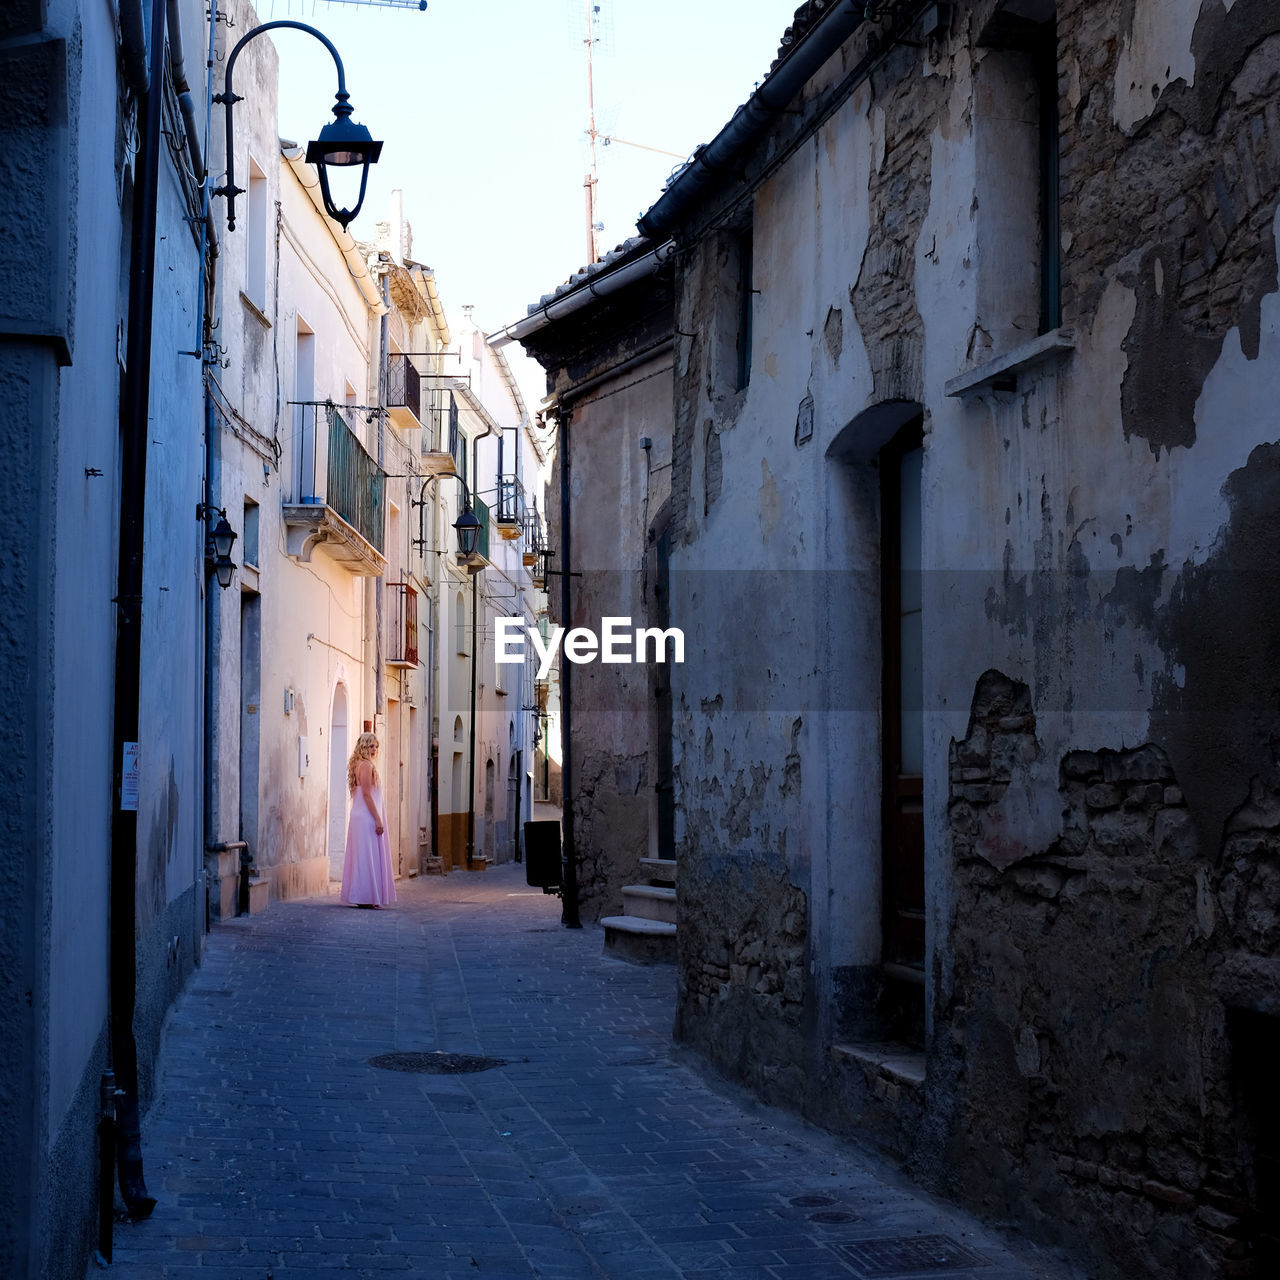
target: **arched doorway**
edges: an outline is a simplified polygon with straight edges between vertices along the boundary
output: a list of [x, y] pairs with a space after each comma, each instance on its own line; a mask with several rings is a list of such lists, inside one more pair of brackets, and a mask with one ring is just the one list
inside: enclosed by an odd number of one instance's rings
[[329, 745], [329, 759], [328, 844], [330, 880], [340, 880], [342, 876], [345, 848], [348, 794], [347, 789], [348, 731], [348, 701], [345, 685], [339, 681], [335, 687], [332, 706]]

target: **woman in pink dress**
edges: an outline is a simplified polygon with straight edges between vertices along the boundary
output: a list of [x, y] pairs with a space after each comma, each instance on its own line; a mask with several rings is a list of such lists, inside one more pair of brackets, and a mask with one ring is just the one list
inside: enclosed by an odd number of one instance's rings
[[341, 900], [354, 906], [376, 908], [395, 901], [396, 893], [379, 776], [373, 762], [379, 743], [374, 733], [364, 733], [358, 738], [348, 764], [348, 784], [352, 800], [346, 843], [341, 893]]

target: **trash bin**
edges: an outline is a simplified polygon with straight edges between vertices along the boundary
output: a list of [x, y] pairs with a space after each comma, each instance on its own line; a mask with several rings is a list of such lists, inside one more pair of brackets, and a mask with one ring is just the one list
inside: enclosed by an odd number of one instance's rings
[[560, 823], [556, 820], [533, 820], [524, 822], [526, 879], [528, 885], [545, 889], [557, 889], [562, 880], [562, 865]]

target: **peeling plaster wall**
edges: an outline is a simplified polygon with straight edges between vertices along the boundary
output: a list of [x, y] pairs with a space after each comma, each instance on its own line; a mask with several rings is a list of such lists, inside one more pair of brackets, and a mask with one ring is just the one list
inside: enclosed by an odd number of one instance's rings
[[[1229, 1009], [1275, 1010], [1273, 892], [1280, 652], [1274, 513], [1280, 500], [1280, 304], [1276, 267], [1280, 228], [1280, 11], [1256, 0], [1161, 6], [1064, 0], [1058, 5], [1064, 316], [1074, 350], [1011, 369], [999, 385], [948, 396], [947, 381], [1031, 337], [998, 273], [1034, 273], [989, 221], [1007, 215], [991, 192], [1028, 177], [991, 139], [995, 54], [975, 43], [993, 5], [961, 6], [948, 39], [893, 54], [753, 195], [754, 333], [750, 385], [739, 391], [723, 373], [735, 208], [715, 231], [693, 226], [680, 258], [675, 463], [674, 620], [690, 630], [691, 660], [676, 678], [682, 958], [677, 1032], [726, 1072], [833, 1125], [872, 1133], [954, 1194], [1081, 1253], [1100, 1274], [1234, 1275], [1248, 1251], [1252, 1137], [1233, 1091]], [[928, 1078], [920, 1091], [872, 1090], [831, 1064], [831, 1045], [874, 1034], [880, 903], [879, 527], [875, 452], [916, 407], [923, 413]], [[795, 946], [804, 946], [801, 1001], [781, 998]], [[742, 956], [726, 941], [760, 934], [761, 946]]]
[[[663, 353], [610, 381], [575, 405], [571, 431], [571, 487], [573, 507], [573, 568], [583, 575], [572, 582], [573, 622], [599, 632], [604, 617], [630, 617], [632, 627], [649, 626], [653, 607], [653, 566], [646, 558], [648, 535], [667, 498], [670, 427], [670, 353]], [[574, 837], [579, 859], [580, 906], [584, 920], [620, 913], [622, 886], [643, 881], [638, 860], [649, 856], [658, 767], [650, 754], [651, 728], [649, 718], [653, 669], [647, 665], [609, 665], [598, 661], [576, 667], [573, 676], [572, 728], [575, 745], [573, 760]], [[559, 621], [557, 580], [552, 578], [553, 616]], [[642, 436], [655, 442], [650, 449], [641, 449]]]

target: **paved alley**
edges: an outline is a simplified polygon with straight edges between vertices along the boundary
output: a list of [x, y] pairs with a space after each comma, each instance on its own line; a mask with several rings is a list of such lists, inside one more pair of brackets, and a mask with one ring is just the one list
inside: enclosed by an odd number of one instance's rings
[[[730, 1099], [681, 1062], [669, 1039], [675, 970], [637, 967], [603, 956], [599, 929], [561, 930], [558, 900], [526, 888], [520, 865], [404, 882], [395, 908], [361, 912], [324, 898], [274, 905], [264, 914], [231, 922], [210, 935], [204, 962], [170, 1018], [161, 1063], [160, 1095], [144, 1128], [148, 1183], [160, 1202], [149, 1222], [117, 1226], [114, 1274], [125, 1280], [284, 1280], [335, 1275], [452, 1278], [819, 1280], [838, 1277], [973, 1277], [1020, 1280], [1059, 1274], [1027, 1247], [1016, 1256], [962, 1215], [912, 1192], [899, 1177], [855, 1150], [785, 1116]], [[475, 1068], [484, 1056], [505, 1062], [481, 1071], [421, 1073], [370, 1065], [385, 1055], [465, 1055], [428, 1063]]]

